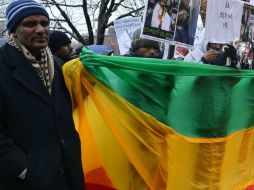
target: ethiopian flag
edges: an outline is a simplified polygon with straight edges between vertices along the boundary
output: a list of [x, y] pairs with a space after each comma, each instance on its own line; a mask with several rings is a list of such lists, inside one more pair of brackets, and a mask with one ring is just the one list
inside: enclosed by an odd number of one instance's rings
[[84, 49], [79, 59], [73, 60], [66, 64], [63, 69], [66, 83], [72, 98], [73, 110], [73, 116], [76, 128], [80, 135], [82, 148], [82, 159], [86, 183], [88, 190], [236, 190], [253, 189], [254, 180], [254, 71], [243, 71], [230, 68], [168, 60], [162, 60], [146, 58], [116, 57], [97, 55]]

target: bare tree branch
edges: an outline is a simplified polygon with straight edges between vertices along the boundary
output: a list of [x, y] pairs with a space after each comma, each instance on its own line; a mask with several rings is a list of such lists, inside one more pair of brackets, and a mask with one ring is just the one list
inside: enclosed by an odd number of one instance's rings
[[62, 10], [62, 9], [55, 0], [52, 0], [52, 1], [60, 12], [64, 19], [65, 19], [69, 26], [75, 34], [80, 42], [83, 44], [85, 44], [85, 40], [84, 39], [80, 34], [76, 28], [72, 23], [71, 21], [66, 14], [65, 11]]
[[[84, 25], [87, 29], [85, 31], [88, 35], [90, 45], [94, 43], [94, 33], [96, 30], [96, 44], [102, 44], [104, 41], [104, 35], [107, 28], [113, 25], [111, 21], [112, 15], [118, 19], [130, 16], [140, 15], [140, 13], [143, 9], [144, 5], [143, 0], [81, 0], [41, 0], [46, 7], [51, 10], [51, 17], [53, 14], [53, 18], [54, 26], [52, 27], [58, 28], [65, 31], [67, 24], [71, 31], [72, 36], [80, 42], [84, 44], [85, 40], [80, 33], [77, 28]], [[76, 22], [71, 16], [71, 11], [75, 15]], [[60, 12], [61, 16], [59, 16], [55, 10], [55, 7]], [[80, 19], [77, 18], [77, 12], [81, 13], [80, 15]]]
[[[73, 5], [60, 3], [56, 3], [60, 6], [68, 7], [75, 8], [81, 8], [84, 6], [82, 5]], [[54, 6], [55, 4], [49, 1], [45, 2], [47, 3], [42, 3], [43, 5], [48, 6]]]
[[88, 13], [87, 4], [87, 0], [83, 0], [83, 11], [85, 18], [87, 26], [88, 33], [89, 39], [89, 44], [94, 44], [94, 37], [93, 30], [90, 18]]

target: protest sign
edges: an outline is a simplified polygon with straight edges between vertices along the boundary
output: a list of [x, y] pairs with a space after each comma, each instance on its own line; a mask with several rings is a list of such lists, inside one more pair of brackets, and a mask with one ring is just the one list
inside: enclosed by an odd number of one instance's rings
[[199, 15], [198, 18], [197, 26], [195, 36], [193, 48], [195, 49], [196, 48], [200, 48], [200, 46], [202, 42], [204, 39], [204, 35], [205, 31], [204, 26], [202, 22], [201, 15]]
[[243, 42], [254, 42], [254, 6], [246, 4], [244, 4], [244, 6], [242, 16], [241, 24], [240, 37], [240, 41]]
[[178, 43], [188, 45], [193, 45], [194, 41], [199, 9], [200, 4], [200, 0], [159, 0], [158, 2], [151, 0], [146, 0], [146, 7], [144, 13], [144, 23], [142, 34], [145, 38], [149, 38], [155, 40], [173, 44]]
[[133, 33], [137, 30], [141, 28], [141, 18], [139, 17], [134, 17], [132, 18], [128, 18], [116, 20], [114, 21], [114, 25], [116, 33], [120, 54], [122, 55], [126, 54], [131, 46], [132, 39], [133, 37]]
[[237, 0], [213, 0], [207, 2], [207, 3], [206, 26], [205, 39], [211, 42], [218, 43], [227, 43], [239, 40], [240, 36], [241, 18], [242, 17], [238, 15], [242, 15], [244, 2]]

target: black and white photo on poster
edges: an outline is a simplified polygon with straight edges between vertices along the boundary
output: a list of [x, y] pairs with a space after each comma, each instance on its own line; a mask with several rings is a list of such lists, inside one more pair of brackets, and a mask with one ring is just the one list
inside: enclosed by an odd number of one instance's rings
[[161, 41], [172, 43], [177, 43], [189, 45], [193, 45], [194, 41], [197, 24], [199, 9], [201, 0], [147, 0], [144, 15], [144, 25], [142, 33], [144, 37], [154, 39]]

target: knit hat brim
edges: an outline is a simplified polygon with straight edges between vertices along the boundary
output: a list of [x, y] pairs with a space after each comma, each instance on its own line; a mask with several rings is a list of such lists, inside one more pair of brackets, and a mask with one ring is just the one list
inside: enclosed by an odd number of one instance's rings
[[49, 45], [50, 49], [53, 54], [59, 50], [62, 46], [70, 44], [71, 42], [70, 38], [63, 32], [61, 31], [54, 31], [50, 34], [49, 39]]
[[138, 38], [138, 39], [133, 40], [131, 45], [132, 51], [135, 51], [140, 48], [153, 48], [158, 50], [159, 48], [159, 42], [147, 39], [142, 38]]

